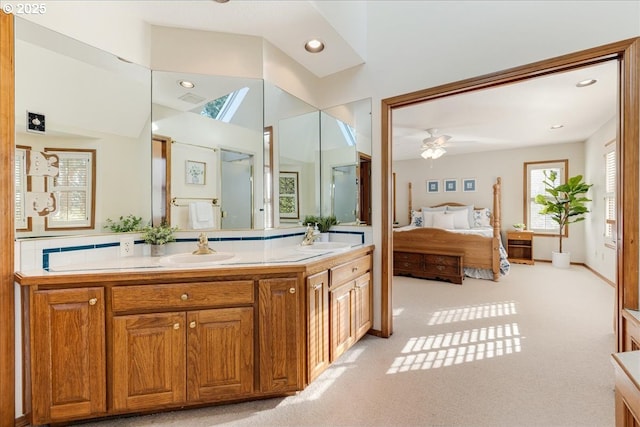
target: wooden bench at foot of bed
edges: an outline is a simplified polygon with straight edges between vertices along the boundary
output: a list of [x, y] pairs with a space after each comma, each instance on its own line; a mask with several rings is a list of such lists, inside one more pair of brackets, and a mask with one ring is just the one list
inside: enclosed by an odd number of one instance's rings
[[394, 258], [393, 262], [394, 270], [393, 275], [409, 276], [418, 278], [440, 280], [447, 280], [457, 284], [462, 284], [464, 276], [463, 267], [463, 260], [464, 254], [461, 252], [438, 250], [440, 251], [394, 251]]

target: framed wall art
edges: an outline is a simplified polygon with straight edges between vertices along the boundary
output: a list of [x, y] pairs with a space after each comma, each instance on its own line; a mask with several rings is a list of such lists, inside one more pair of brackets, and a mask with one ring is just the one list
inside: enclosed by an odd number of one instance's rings
[[204, 185], [206, 182], [206, 163], [202, 162], [187, 160], [185, 169], [186, 183], [189, 184]]
[[293, 219], [299, 219], [299, 209], [298, 176], [298, 172], [283, 172], [285, 171], [279, 173], [279, 206], [280, 218]]
[[462, 191], [465, 192], [475, 192], [476, 190], [476, 179], [474, 178], [463, 178], [462, 181]]
[[444, 179], [443, 182], [444, 192], [457, 192], [458, 190], [458, 180], [456, 179]]
[[439, 193], [440, 191], [440, 181], [438, 180], [427, 180], [426, 183], [427, 193]]

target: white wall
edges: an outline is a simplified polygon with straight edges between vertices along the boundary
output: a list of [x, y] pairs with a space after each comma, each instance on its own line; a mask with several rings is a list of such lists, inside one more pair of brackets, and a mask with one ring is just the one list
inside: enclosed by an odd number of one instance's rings
[[616, 282], [616, 263], [617, 255], [615, 249], [604, 245], [604, 237], [605, 206], [604, 202], [605, 182], [605, 169], [604, 164], [605, 144], [616, 139], [617, 118], [615, 117], [606, 123], [593, 135], [586, 142], [585, 161], [585, 182], [594, 184], [589, 194], [592, 201], [590, 205], [590, 214], [586, 216], [585, 223], [586, 264], [612, 282]]
[[[400, 224], [408, 224], [408, 183], [413, 182], [412, 201], [413, 207], [428, 206], [451, 201], [470, 204], [480, 207], [492, 207], [493, 193], [492, 186], [498, 176], [502, 178], [502, 231], [509, 230], [514, 223], [525, 222], [523, 210], [524, 202], [523, 192], [524, 188], [523, 175], [524, 162], [543, 161], [565, 159], [569, 159], [569, 176], [584, 174], [585, 166], [584, 160], [585, 143], [570, 143], [512, 150], [490, 151], [465, 155], [446, 155], [432, 162], [427, 160], [410, 160], [393, 162], [393, 169], [396, 174], [396, 205], [397, 219]], [[436, 193], [426, 193], [426, 179], [442, 179], [446, 178], [476, 178], [476, 192]], [[572, 262], [586, 262], [584, 222], [570, 226], [569, 238], [563, 240], [563, 247], [572, 254]], [[551, 260], [551, 250], [557, 250], [558, 237], [536, 236], [534, 240], [534, 259]]]

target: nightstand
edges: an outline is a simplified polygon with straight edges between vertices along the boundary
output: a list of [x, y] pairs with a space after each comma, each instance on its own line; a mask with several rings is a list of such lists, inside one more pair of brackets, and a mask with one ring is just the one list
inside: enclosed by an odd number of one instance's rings
[[509, 261], [513, 263], [534, 265], [533, 254], [533, 231], [507, 231], [507, 252]]

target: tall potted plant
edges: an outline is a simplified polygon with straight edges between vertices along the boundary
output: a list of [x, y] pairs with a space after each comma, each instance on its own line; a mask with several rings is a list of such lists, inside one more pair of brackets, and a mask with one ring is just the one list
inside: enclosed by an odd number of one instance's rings
[[589, 212], [586, 203], [592, 200], [584, 196], [593, 184], [587, 184], [583, 182], [583, 175], [578, 175], [570, 178], [566, 183], [556, 185], [557, 172], [552, 170], [548, 172], [544, 171], [545, 180], [543, 181], [546, 194], [538, 194], [535, 199], [536, 204], [541, 204], [542, 208], [539, 213], [545, 215], [550, 215], [553, 220], [559, 224], [559, 252], [552, 252], [552, 262], [555, 267], [568, 268], [570, 264], [570, 253], [563, 252], [563, 237], [565, 229], [569, 224], [582, 221], [585, 219], [584, 215]]

